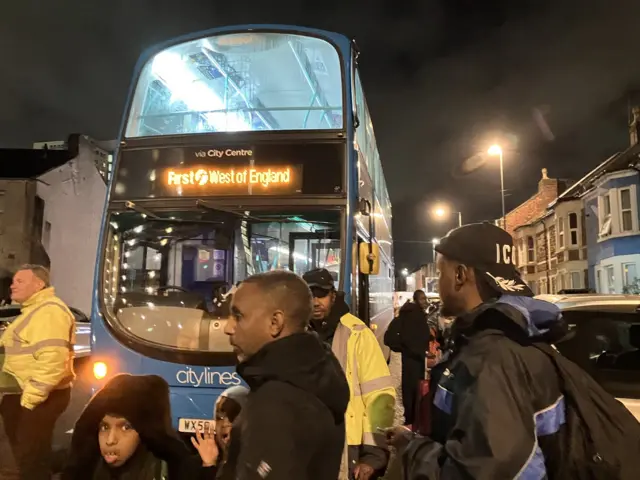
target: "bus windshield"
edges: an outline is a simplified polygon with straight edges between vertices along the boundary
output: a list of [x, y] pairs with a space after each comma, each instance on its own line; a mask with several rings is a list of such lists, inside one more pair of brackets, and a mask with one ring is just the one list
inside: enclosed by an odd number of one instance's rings
[[287, 269], [300, 274], [315, 268], [326, 268], [333, 272], [337, 283], [340, 279], [340, 211], [284, 212], [246, 212], [235, 214], [231, 212], [190, 210], [166, 212], [152, 216], [132, 211], [111, 214], [106, 248], [103, 257], [103, 307], [112, 326], [127, 335], [170, 349], [223, 352], [231, 351], [223, 329], [229, 312], [226, 294], [234, 284], [255, 273], [278, 269]]
[[197, 133], [296, 130], [330, 130], [343, 128], [343, 100], [342, 73], [339, 54], [334, 46], [325, 40], [313, 37], [281, 33], [246, 32], [219, 35], [193, 40], [170, 47], [153, 56], [142, 69], [131, 105], [125, 134], [126, 138]]

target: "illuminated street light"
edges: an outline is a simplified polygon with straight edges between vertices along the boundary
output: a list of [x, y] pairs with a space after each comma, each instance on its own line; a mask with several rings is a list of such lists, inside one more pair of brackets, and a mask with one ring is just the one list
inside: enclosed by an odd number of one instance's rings
[[493, 145], [489, 148], [488, 153], [488, 154], [493, 156], [497, 156], [502, 154], [502, 148], [498, 145]]
[[433, 238], [431, 243], [434, 245], [434, 246], [439, 244], [440, 243], [440, 239], [436, 238]]
[[449, 211], [449, 209], [443, 206], [436, 206], [433, 210], [433, 215], [439, 218], [443, 218], [449, 214], [457, 214], [458, 218], [458, 227], [462, 226], [462, 216], [461, 212], [457, 212]]
[[408, 273], [409, 273], [407, 268], [404, 268], [401, 273], [402, 273], [402, 275], [406, 277], [407, 275], [408, 277]]
[[492, 145], [488, 150], [488, 154], [492, 156], [499, 156], [500, 170], [501, 191], [502, 211], [502, 228], [506, 229], [505, 204], [504, 176], [503, 173], [503, 152], [502, 148], [498, 145]]

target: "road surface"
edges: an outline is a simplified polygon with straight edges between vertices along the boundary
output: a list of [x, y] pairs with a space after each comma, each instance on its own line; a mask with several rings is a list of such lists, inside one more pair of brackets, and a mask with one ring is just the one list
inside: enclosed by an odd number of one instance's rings
[[91, 396], [90, 384], [91, 364], [89, 356], [76, 360], [75, 369], [76, 367], [77, 380], [73, 387], [71, 399], [69, 406], [65, 412], [58, 421], [54, 433], [53, 446], [55, 454], [55, 464], [56, 470], [60, 467], [64, 460], [64, 454], [69, 445], [71, 437], [71, 431], [79, 415]]

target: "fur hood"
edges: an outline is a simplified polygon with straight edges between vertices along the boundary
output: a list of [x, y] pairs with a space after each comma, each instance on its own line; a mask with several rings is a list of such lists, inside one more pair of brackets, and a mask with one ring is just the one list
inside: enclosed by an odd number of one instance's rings
[[189, 454], [189, 450], [172, 427], [169, 388], [165, 380], [155, 375], [137, 376], [121, 374], [114, 377], [100, 390], [92, 398], [84, 409], [76, 423], [72, 437], [68, 465], [63, 479], [86, 478], [86, 472], [93, 470], [100, 457], [98, 434], [100, 422], [107, 413], [126, 418], [138, 433], [144, 446], [157, 458], [169, 462], [182, 459]]

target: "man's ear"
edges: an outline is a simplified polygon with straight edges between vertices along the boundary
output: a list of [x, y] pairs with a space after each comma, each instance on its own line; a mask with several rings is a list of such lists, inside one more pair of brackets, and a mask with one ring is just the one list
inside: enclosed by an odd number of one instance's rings
[[469, 269], [464, 265], [460, 264], [455, 267], [455, 278], [454, 280], [456, 288], [459, 289], [470, 279], [469, 275], [470, 275]]
[[41, 278], [36, 277], [35, 280], [35, 285], [38, 291], [45, 289], [45, 282], [40, 279]]
[[273, 312], [270, 321], [269, 332], [272, 338], [276, 338], [280, 336], [285, 326], [285, 316], [283, 310], [277, 310]]

